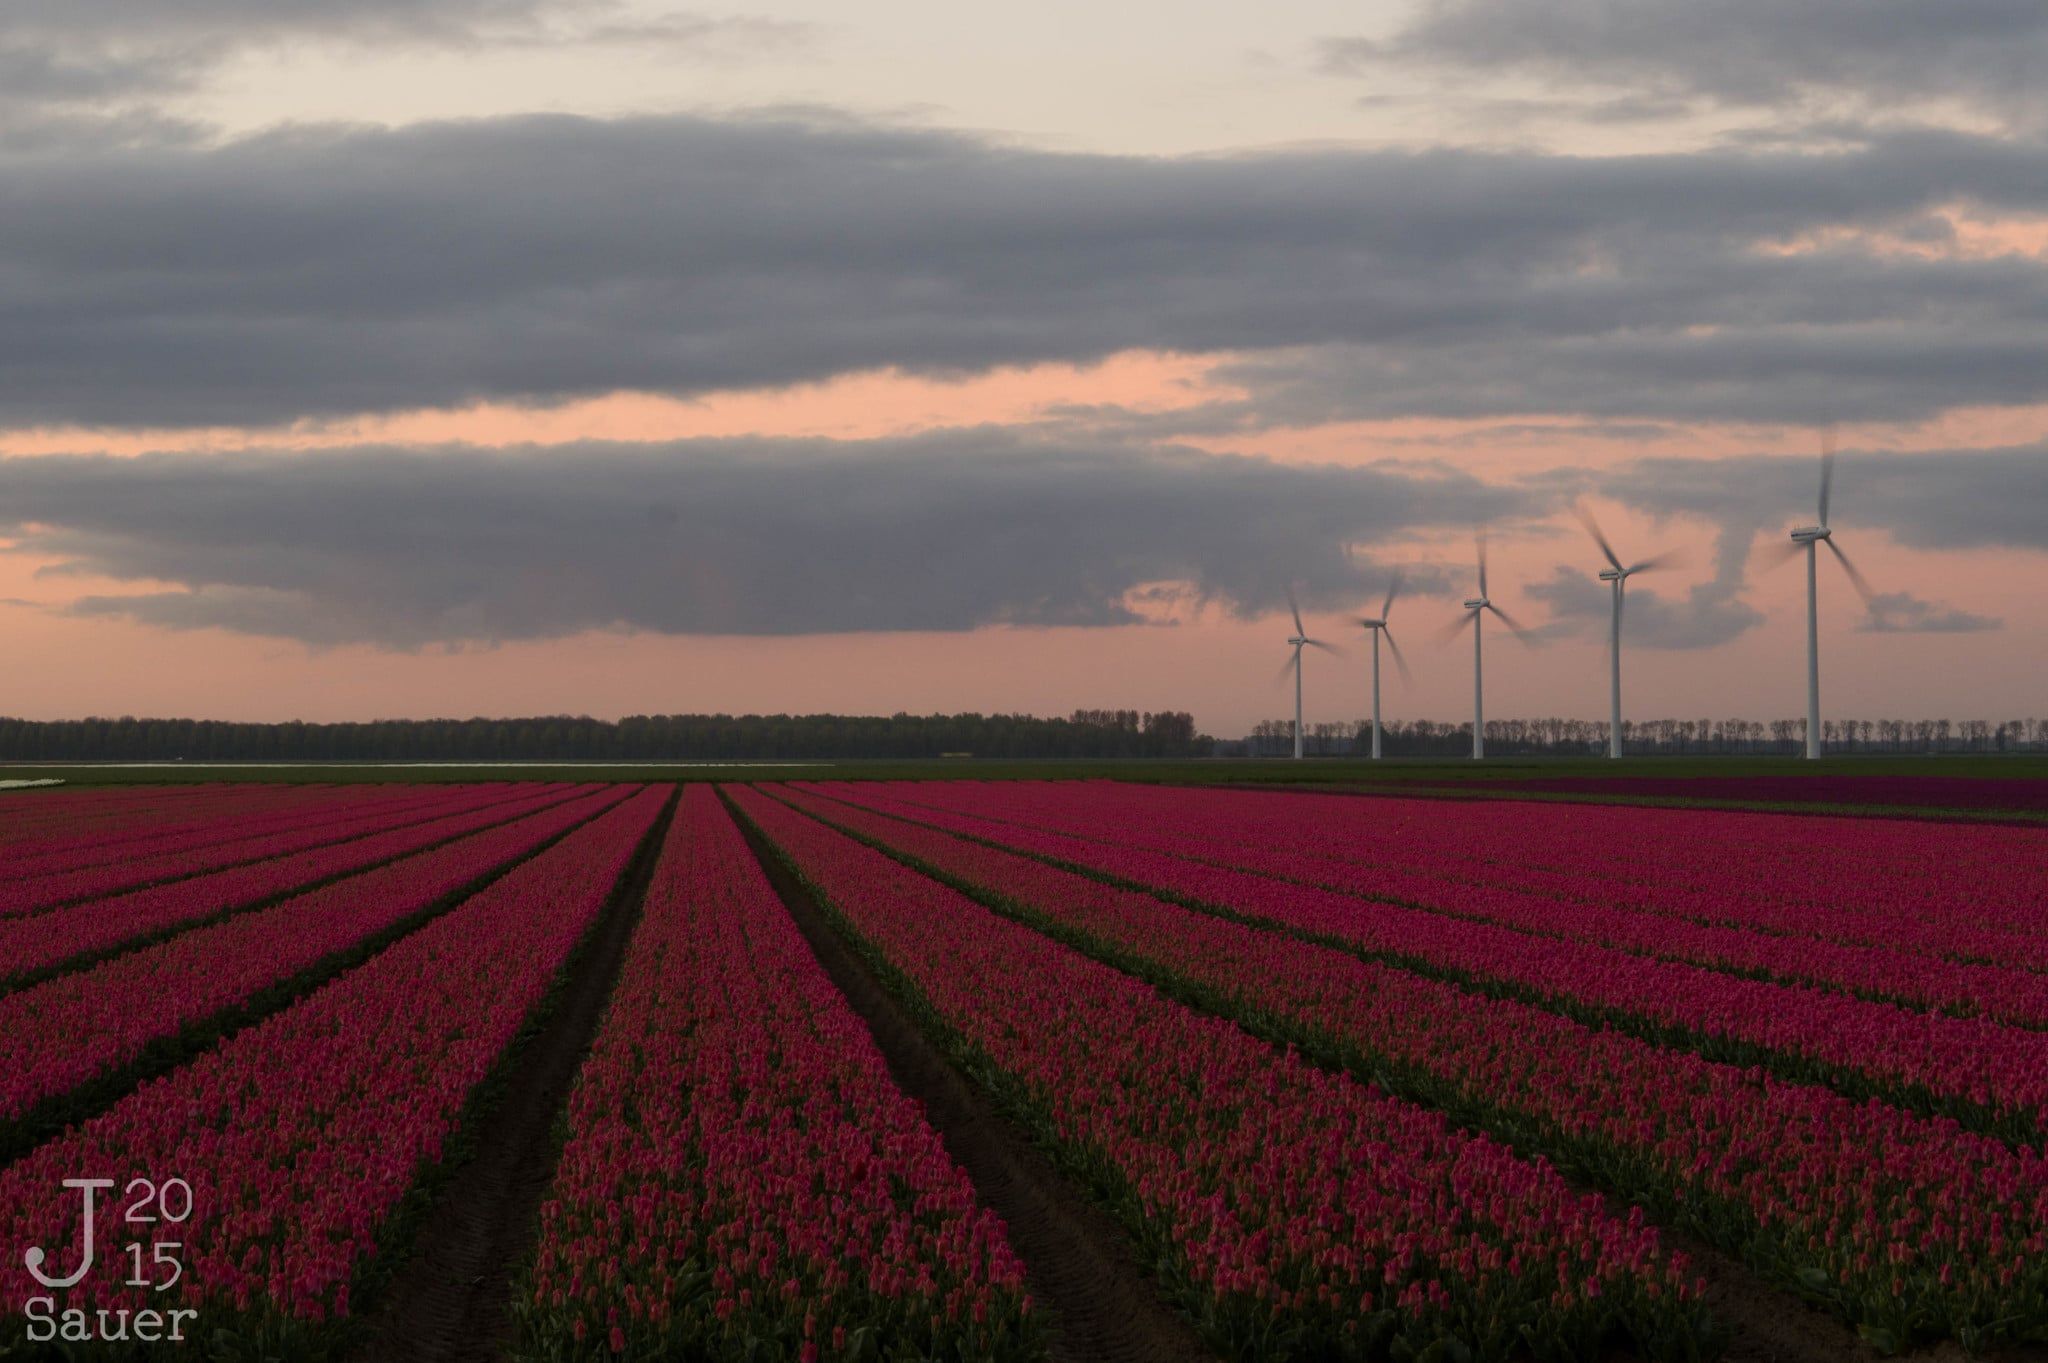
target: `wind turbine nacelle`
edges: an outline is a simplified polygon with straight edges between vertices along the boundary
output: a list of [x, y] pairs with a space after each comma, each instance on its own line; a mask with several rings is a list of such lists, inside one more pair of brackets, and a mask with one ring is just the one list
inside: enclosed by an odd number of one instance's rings
[[1472, 610], [1479, 610], [1484, 608], [1490, 603], [1484, 598], [1467, 600], [1463, 604], [1465, 609]]
[[1298, 647], [1305, 645], [1311, 641], [1304, 637], [1290, 637], [1288, 643], [1293, 646]]
[[1809, 543], [1831, 538], [1831, 529], [1824, 526], [1795, 527], [1790, 533], [1790, 538], [1796, 543]]
[[1627, 574], [1622, 570], [1610, 568], [1599, 571], [1598, 576], [1599, 580], [1612, 582], [1622, 580]]

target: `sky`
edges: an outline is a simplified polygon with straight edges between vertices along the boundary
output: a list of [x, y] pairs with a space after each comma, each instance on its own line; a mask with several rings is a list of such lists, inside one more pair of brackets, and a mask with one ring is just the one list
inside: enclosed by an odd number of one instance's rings
[[1223, 736], [1289, 710], [1287, 593], [1339, 653], [1309, 656], [1307, 718], [1352, 721], [1367, 712], [1368, 615], [1398, 578], [1391, 620], [1413, 677], [1386, 676], [1389, 718], [1467, 718], [1472, 651], [1456, 630], [1484, 532], [1492, 597], [1524, 632], [1486, 631], [1488, 715], [1605, 715], [1608, 602], [1588, 513], [1627, 560], [1669, 558], [1629, 584], [1626, 715], [1772, 719], [1803, 710], [1804, 569], [1784, 556], [1787, 529], [1814, 521], [1822, 446], [1839, 450], [1829, 520], [1869, 593], [1831, 556], [1819, 564], [1824, 710], [1831, 717], [2016, 718], [2044, 713], [2048, 522], [2048, 9], [2026, 0], [1381, 0], [974, 7], [915, 0], [685, 10], [648, 0], [12, 0], [0, 14], [0, 623], [10, 656], [0, 713], [325, 720], [410, 715], [1186, 709]]

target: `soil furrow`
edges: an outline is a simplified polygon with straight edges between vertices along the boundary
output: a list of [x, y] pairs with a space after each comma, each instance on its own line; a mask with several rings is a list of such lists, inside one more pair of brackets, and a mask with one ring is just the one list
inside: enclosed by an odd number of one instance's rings
[[947, 1061], [909, 1014], [839, 934], [753, 826], [741, 817], [737, 820], [770, 880], [827, 973], [871, 1031], [897, 1085], [920, 1102], [953, 1159], [967, 1172], [983, 1201], [1001, 1216], [1037, 1301], [1049, 1309], [1051, 1356], [1066, 1363], [1166, 1363], [1170, 1360], [1214, 1360], [1192, 1326], [1162, 1299], [1120, 1225], [1056, 1172], [1050, 1161]]
[[513, 1339], [512, 1292], [536, 1245], [539, 1206], [559, 1162], [556, 1122], [608, 1004], [677, 802], [673, 790], [605, 909], [570, 965], [536, 1032], [525, 1039], [492, 1084], [502, 1086], [478, 1110], [469, 1126], [474, 1151], [440, 1185], [408, 1253], [367, 1320], [368, 1333], [357, 1359], [414, 1363], [475, 1363], [502, 1358]]

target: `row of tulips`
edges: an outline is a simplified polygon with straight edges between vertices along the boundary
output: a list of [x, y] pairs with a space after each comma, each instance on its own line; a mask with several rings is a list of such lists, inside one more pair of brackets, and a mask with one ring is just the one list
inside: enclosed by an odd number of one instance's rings
[[79, 1210], [60, 1180], [80, 1176], [187, 1180], [193, 1209], [179, 1230], [184, 1269], [174, 1286], [160, 1294], [124, 1286], [125, 1266], [115, 1265], [53, 1294], [33, 1283], [17, 1254], [0, 1267], [0, 1306], [16, 1321], [28, 1297], [54, 1294], [60, 1308], [183, 1307], [203, 1313], [190, 1334], [205, 1340], [224, 1327], [273, 1356], [308, 1356], [352, 1308], [352, 1285], [372, 1262], [422, 1171], [440, 1158], [472, 1096], [542, 1001], [573, 948], [589, 929], [670, 796], [656, 787], [634, 795], [438, 919], [304, 998], [0, 1171], [0, 1244], [76, 1247]]
[[2038, 1143], [2048, 1120], [2048, 1033], [2019, 1029], [1984, 1019], [1931, 1014], [1820, 989], [1782, 985], [1388, 903], [1358, 898], [1175, 855], [890, 801], [863, 791], [850, 794], [857, 802], [1197, 903], [1271, 922], [1349, 949], [1533, 1002], [1557, 1012], [1726, 1060], [1767, 1065], [1790, 1078], [1828, 1083], [1855, 1097], [1874, 1096], [1946, 1115], [2014, 1141]]
[[1616, 1032], [1591, 1029], [1523, 1003], [1494, 999], [1278, 933], [1236, 923], [912, 823], [791, 791], [781, 797], [1129, 968], [1481, 1125], [1507, 1139], [1545, 1149], [1706, 1237], [1789, 1288], [1825, 1302], [1878, 1341], [1898, 1348], [1927, 1337], [1952, 1336], [1973, 1347], [2048, 1331], [2048, 1159], [1933, 1119], [1659, 1048]]
[[450, 839], [517, 818], [590, 789], [551, 787], [526, 791], [514, 798], [331, 846], [290, 854], [30, 917], [0, 920], [0, 984], [46, 975], [76, 961], [127, 948], [168, 933], [180, 931], [225, 913], [426, 849]]
[[2018, 967], [1970, 963], [1922, 952], [1755, 931], [1613, 905], [1600, 898], [1607, 883], [1591, 873], [1578, 879], [1570, 896], [1553, 889], [1537, 890], [1456, 878], [1448, 866], [1418, 852], [1408, 860], [1363, 859], [1333, 837], [1296, 839], [1277, 846], [1265, 830], [1249, 834], [1219, 817], [1198, 818], [1186, 826], [1127, 816], [1109, 828], [1069, 815], [1066, 828], [1092, 829], [1101, 838], [1344, 892], [1616, 949], [1786, 983], [1819, 987], [1881, 1001], [2048, 1030], [2048, 973]]
[[2007, 814], [2048, 811], [2048, 781], [2017, 776], [1981, 777], [1845, 774], [1826, 775], [1652, 776], [1533, 777], [1460, 783], [1464, 788], [1483, 787], [1512, 799], [1520, 791], [1634, 799], [1685, 799], [1785, 805], [1935, 811], [1978, 811]]
[[[0, 828], [0, 854], [9, 868], [29, 875], [80, 867], [176, 847], [178, 840], [192, 838], [197, 829], [212, 829], [217, 836], [230, 837], [262, 821], [314, 816], [340, 809], [357, 808], [394, 796], [380, 790], [323, 786], [286, 787], [269, 797], [245, 789], [228, 796], [207, 796], [201, 787], [182, 797], [166, 795], [160, 807], [134, 806], [127, 810], [106, 809], [92, 815], [82, 810], [54, 819], [32, 820], [18, 801], [8, 806], [9, 817]], [[68, 797], [61, 791], [50, 796], [53, 805]]]
[[315, 785], [270, 787], [235, 782], [194, 786], [145, 786], [110, 788], [65, 787], [34, 790], [9, 799], [7, 819], [0, 826], [0, 852], [38, 854], [88, 845], [97, 837], [123, 838], [142, 837], [188, 824], [239, 806], [262, 808], [284, 806], [312, 795], [332, 795], [336, 787]]
[[4, 848], [8, 869], [24, 877], [43, 877], [115, 862], [139, 860], [166, 853], [187, 852], [298, 825], [340, 820], [381, 809], [386, 810], [431, 803], [438, 792], [426, 789], [313, 787], [289, 789], [289, 797], [267, 800], [245, 797], [230, 803], [212, 802], [203, 817], [197, 810], [169, 825], [132, 824], [126, 821], [34, 848], [17, 845]]
[[873, 1040], [815, 960], [724, 807], [707, 785], [684, 791], [607, 1015], [570, 1098], [567, 1145], [541, 1214], [541, 1240], [521, 1316], [530, 1352], [560, 1360], [632, 1356], [781, 1359], [853, 1358], [879, 1343], [893, 1356], [968, 1360], [1036, 1356], [1040, 1351], [1018, 1259], [916, 1105], [894, 1086]]
[[[1614, 886], [1613, 897], [1650, 906], [1710, 883], [1714, 892], [1704, 906], [1739, 905], [1761, 922], [1794, 931], [1806, 930], [1805, 911], [1833, 907], [1845, 893], [1865, 916], [1864, 924], [1949, 918], [1958, 876], [1967, 879], [1981, 896], [1970, 917], [1974, 922], [2027, 929], [2039, 926], [2037, 902], [2029, 887], [2048, 866], [2048, 828], [1916, 822], [1905, 837], [1896, 821], [1723, 811], [1523, 804], [1498, 845], [1475, 845], [1469, 835], [1484, 833], [1497, 806], [1467, 804], [1458, 830], [1439, 828], [1430, 836], [1447, 847], [1462, 835], [1469, 856], [1520, 874], [1574, 876], [1594, 870]], [[1341, 798], [1310, 796], [1318, 820], [1358, 823]], [[1441, 802], [1422, 802], [1406, 812], [1419, 825]], [[1285, 818], [1284, 796], [1268, 792], [1270, 816]]]
[[623, 787], [603, 789], [299, 895], [256, 913], [243, 914], [0, 998], [0, 1133], [35, 1109], [139, 1058], [306, 970], [403, 923], [615, 804], [629, 792]]
[[[1012, 791], [980, 783], [925, 783], [908, 795], [966, 811], [1065, 828], [1182, 829], [1190, 841], [1229, 846], [1283, 846], [1310, 856], [1405, 868], [1444, 882], [1534, 891], [1730, 927], [2040, 969], [2048, 968], [2040, 886], [2048, 876], [2048, 828], [1912, 824], [1909, 838], [1894, 821], [1639, 808], [1381, 799], [1309, 794], [1037, 783]], [[1957, 903], [1956, 885], [1971, 886], [1966, 913]]]
[[1318, 1068], [1006, 918], [762, 794], [736, 790], [734, 798], [955, 1052], [1126, 1222], [1183, 1305], [1229, 1357], [1401, 1357], [1435, 1348], [1440, 1356], [1584, 1358], [1617, 1339], [1653, 1356], [1690, 1356], [1704, 1333], [1703, 1287], [1639, 1216], [1613, 1217], [1595, 1197], [1575, 1194], [1552, 1168], [1455, 1128], [1439, 1114]]
[[239, 815], [192, 830], [187, 841], [172, 849], [41, 875], [10, 876], [0, 888], [0, 916], [30, 915], [63, 904], [106, 897], [123, 891], [214, 872], [250, 862], [286, 857], [516, 798], [499, 787], [468, 786], [421, 801], [416, 794], [387, 795], [344, 807], [339, 819], [322, 818], [307, 811], [294, 811], [295, 817], [262, 820], [245, 834], [237, 831]]

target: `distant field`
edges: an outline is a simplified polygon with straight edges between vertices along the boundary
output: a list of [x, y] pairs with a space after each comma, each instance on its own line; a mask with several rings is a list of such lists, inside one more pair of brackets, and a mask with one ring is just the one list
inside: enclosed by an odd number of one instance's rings
[[2048, 813], [2048, 780], [1934, 775], [1893, 776], [1856, 774], [1716, 776], [1706, 774], [1680, 777], [1652, 776], [1527, 777], [1513, 780], [1464, 782], [1464, 787], [1511, 793], [1543, 792], [1634, 799], [1688, 798], [1706, 801], [1744, 801], [1784, 803], [1820, 803], [1850, 807], [1927, 808], [1963, 810], [2018, 810]]
[[1433, 796], [1532, 799], [2048, 821], [2048, 756], [1917, 756], [1858, 756], [1811, 763], [1793, 758], [1704, 757], [1639, 758], [1617, 764], [1601, 759], [1509, 758], [1478, 762], [1439, 759], [1179, 760], [966, 759], [721, 762], [585, 762], [309, 764], [112, 763], [84, 765], [0, 764], [0, 781], [58, 778], [71, 786], [222, 782], [360, 783], [364, 782], [467, 783], [498, 780], [719, 781], [758, 779], [942, 780], [1095, 779], [1189, 785], [1306, 786]]
[[2031, 757], [2004, 759], [1965, 758], [1807, 763], [1790, 761], [1763, 769], [1735, 769], [1748, 764], [1717, 765], [1713, 759], [1628, 765], [1624, 773], [1609, 767], [1568, 771], [1529, 766], [1506, 773], [1479, 768], [1367, 776], [1350, 789], [1480, 799], [1544, 800], [1910, 817], [2048, 822], [2048, 764]]

